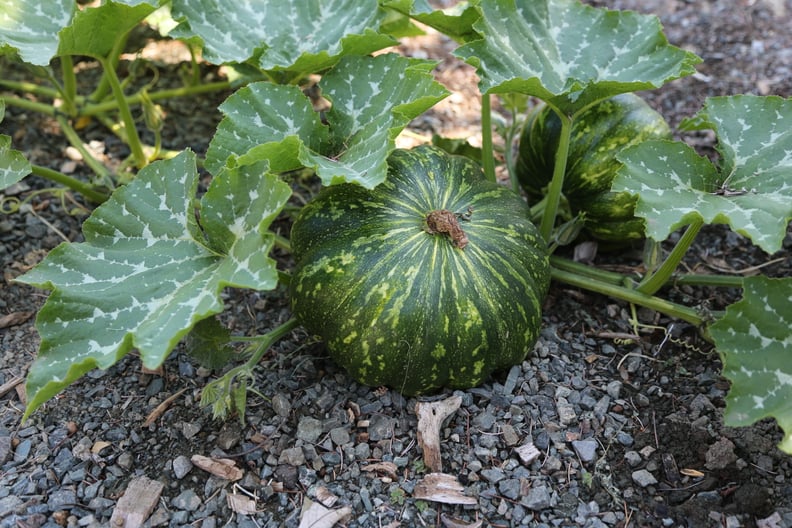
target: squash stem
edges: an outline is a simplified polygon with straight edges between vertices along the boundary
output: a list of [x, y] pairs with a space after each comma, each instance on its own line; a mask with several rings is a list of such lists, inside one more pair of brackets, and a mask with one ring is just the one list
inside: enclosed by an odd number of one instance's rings
[[653, 295], [665, 284], [669, 281], [687, 251], [705, 222], [700, 217], [693, 220], [689, 225], [671, 252], [662, 264], [652, 273], [643, 278], [637, 287], [637, 291], [647, 295]]
[[694, 309], [668, 301], [664, 299], [642, 293], [633, 289], [604, 282], [591, 277], [587, 277], [552, 267], [551, 276], [554, 280], [611, 297], [617, 299], [649, 308], [674, 318], [682, 320], [697, 326], [702, 326], [706, 322], [700, 314]]
[[258, 336], [257, 340], [258, 344], [253, 351], [252, 355], [246, 363], [236, 368], [246, 370], [252, 370], [271, 346], [284, 336], [300, 325], [296, 318], [291, 318], [285, 322], [265, 334]]
[[573, 118], [566, 115], [562, 112], [556, 111], [561, 123], [558, 148], [555, 155], [554, 169], [553, 174], [546, 197], [547, 199], [540, 226], [540, 233], [545, 241], [549, 243], [552, 238], [552, 233], [559, 205], [564, 179], [571, 136]]
[[87, 199], [96, 204], [100, 204], [107, 200], [109, 196], [99, 191], [95, 190], [93, 186], [89, 184], [73, 178], [62, 173], [49, 168], [37, 165], [32, 165], [32, 174], [42, 177], [65, 186], [81, 194]]
[[61, 56], [61, 70], [63, 81], [63, 88], [62, 92], [63, 102], [62, 109], [68, 116], [75, 116], [77, 109], [76, 105], [77, 91], [77, 84], [73, 61], [70, 55]]
[[623, 286], [632, 279], [620, 273], [604, 270], [576, 262], [553, 254], [550, 258], [550, 262], [553, 267], [560, 270], [571, 272], [584, 277], [588, 277], [610, 284]]
[[744, 284], [744, 278], [740, 276], [728, 275], [687, 274], [681, 274], [671, 278], [671, 282], [675, 285], [685, 285], [700, 286], [721, 287], [742, 288]]
[[488, 94], [483, 94], [481, 100], [481, 115], [482, 137], [482, 164], [486, 179], [492, 181], [496, 181], [492, 134], [491, 113], [491, 96]]
[[118, 110], [122, 120], [128, 140], [128, 144], [135, 160], [136, 168], [141, 169], [147, 165], [148, 159], [144, 152], [129, 105], [123, 92], [123, 89], [115, 71], [115, 66], [112, 57], [110, 58], [101, 58], [100, 61], [114, 98], [118, 104]]

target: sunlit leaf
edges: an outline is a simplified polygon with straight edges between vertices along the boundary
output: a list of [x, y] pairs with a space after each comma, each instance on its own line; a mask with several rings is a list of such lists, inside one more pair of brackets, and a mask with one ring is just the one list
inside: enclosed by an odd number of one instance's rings
[[76, 3], [72, 0], [0, 0], [0, 48], [4, 44], [17, 50], [24, 61], [39, 66], [46, 66], [56, 53], [58, 45], [58, 32], [69, 24], [76, 9]]
[[517, 92], [539, 97], [570, 116], [597, 101], [624, 92], [656, 88], [671, 80], [694, 73], [693, 66], [701, 60], [693, 54], [669, 45], [657, 17], [629, 11], [613, 11], [587, 6], [576, 0], [488, 0], [477, 5], [482, 17], [472, 26], [484, 38], [461, 46], [455, 54], [477, 67], [481, 91], [487, 93]]
[[42, 339], [39, 354], [28, 372], [27, 387], [29, 413], [93, 367], [108, 368], [133, 348], [138, 348], [144, 366], [154, 369], [161, 364], [176, 344], [198, 321], [224, 310], [219, 294], [226, 286], [267, 290], [277, 285], [276, 263], [268, 256], [274, 235], [263, 232], [290, 196], [289, 187], [267, 171], [265, 162], [218, 173], [200, 203], [202, 229], [196, 218], [194, 206], [197, 177], [194, 154], [185, 152], [170, 160], [154, 163], [142, 170], [131, 183], [115, 192], [109, 201], [97, 208], [83, 226], [84, 243], [66, 243], [55, 248], [40, 265], [17, 280], [53, 291], [37, 317], [37, 327]]
[[710, 333], [723, 359], [723, 374], [733, 383], [728, 395], [724, 419], [728, 426], [746, 426], [766, 417], [774, 417], [785, 433], [779, 448], [792, 455], [792, 310], [792, 278], [774, 279], [763, 277], [745, 278], [743, 299], [727, 308], [726, 315], [710, 326]]
[[257, 56], [259, 66], [266, 70], [286, 69], [303, 72], [316, 72], [330, 67], [343, 55], [365, 55], [396, 43], [392, 38], [377, 32], [384, 15], [376, 0], [280, 0], [276, 2], [239, 2], [231, 0], [172, 0], [172, 17], [185, 22], [172, 34], [186, 38], [197, 36], [204, 42], [204, 58], [212, 62], [242, 62]]
[[344, 182], [356, 182], [370, 188], [385, 180], [387, 157], [395, 147], [395, 136], [414, 118], [446, 96], [448, 92], [434, 80], [430, 72], [434, 62], [412, 60], [392, 54], [373, 57], [347, 57], [323, 77], [320, 83], [322, 93], [333, 105], [326, 115], [327, 125], [323, 124], [319, 114], [313, 111], [310, 100], [296, 88], [279, 86], [268, 83], [255, 83], [237, 92], [219, 107], [225, 115], [207, 151], [206, 166], [210, 171], [216, 171], [231, 159], [232, 163], [243, 164], [266, 158], [274, 171], [282, 171], [304, 166], [314, 169], [326, 185]]
[[143, 21], [148, 15], [154, 11], [154, 7], [147, 3], [131, 6], [113, 2], [108, 2], [98, 7], [89, 7], [75, 13], [72, 23], [60, 32], [60, 40], [57, 51], [58, 55], [84, 55], [96, 57], [104, 57], [110, 54], [119, 38]]
[[479, 34], [473, 29], [473, 25], [481, 16], [474, 6], [478, 4], [478, 0], [459, 2], [446, 9], [433, 9], [426, 0], [381, 0], [382, 5], [399, 13], [406, 17], [410, 17], [422, 23], [459, 42], [466, 42], [480, 38]]
[[704, 108], [688, 126], [715, 130], [722, 158], [718, 168], [705, 158], [698, 156], [692, 148], [680, 142], [646, 142], [624, 150], [617, 156], [624, 164], [614, 180], [612, 190], [628, 192], [639, 195], [635, 215], [646, 219], [647, 235], [657, 240], [663, 240], [674, 230], [699, 217], [706, 223], [726, 223], [735, 231], [747, 237], [769, 254], [780, 249], [792, 215], [792, 99], [743, 95], [708, 99]]

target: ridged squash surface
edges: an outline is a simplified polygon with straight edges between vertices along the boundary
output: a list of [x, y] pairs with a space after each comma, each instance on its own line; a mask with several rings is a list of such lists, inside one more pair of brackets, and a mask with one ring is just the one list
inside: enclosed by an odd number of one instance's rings
[[[593, 106], [578, 117], [573, 123], [565, 177], [562, 191], [575, 214], [581, 211], [586, 213], [585, 229], [596, 239], [613, 242], [640, 239], [644, 237], [644, 225], [642, 220], [634, 216], [636, 199], [628, 193], [610, 192], [612, 181], [621, 165], [616, 156], [624, 148], [651, 139], [671, 139], [671, 131], [665, 119], [636, 94], [626, 93], [605, 100]], [[516, 170], [519, 183], [534, 198], [540, 197], [552, 178], [561, 127], [560, 120], [550, 107], [540, 106], [533, 110], [526, 121], [521, 137]]]
[[[409, 150], [397, 150], [390, 156], [387, 180], [372, 190], [351, 183], [327, 187], [301, 210], [290, 235], [296, 264], [290, 285], [292, 311], [306, 329], [322, 338], [331, 356], [358, 381], [369, 386], [390, 386], [408, 395], [425, 393], [444, 386], [463, 388], [479, 385], [494, 371], [520, 363], [533, 348], [541, 327], [541, 305], [548, 288], [550, 278], [547, 248], [530, 219], [525, 201], [504, 186], [485, 180], [479, 166], [467, 158], [450, 155], [434, 147], [424, 146]], [[461, 237], [438, 231], [429, 216], [438, 211], [458, 220]]]

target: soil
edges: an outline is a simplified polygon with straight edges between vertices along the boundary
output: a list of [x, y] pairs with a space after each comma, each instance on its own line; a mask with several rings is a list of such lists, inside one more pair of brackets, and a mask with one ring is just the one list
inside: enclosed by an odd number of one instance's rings
[[[545, 305], [545, 330], [534, 357], [479, 388], [462, 391], [463, 411], [444, 426], [443, 463], [479, 501], [477, 508], [433, 505], [434, 518], [419, 512], [409, 495], [418, 475], [414, 404], [392, 391], [357, 386], [327, 358], [322, 345], [299, 329], [275, 345], [263, 360], [245, 422], [215, 420], [198, 404], [201, 389], [215, 374], [200, 368], [179, 348], [158, 373], [144, 372], [133, 353], [106, 372], [94, 372], [21, 423], [24, 393], [14, 381], [24, 376], [39, 347], [32, 317], [46, 299], [46, 293], [12, 281], [63, 240], [78, 241], [84, 213], [78, 197], [35, 192], [48, 184], [30, 177], [4, 195], [31, 199], [20, 212], [0, 216], [0, 256], [4, 276], [0, 291], [0, 383], [10, 388], [0, 395], [0, 437], [9, 437], [10, 449], [0, 449], [0, 482], [40, 482], [23, 494], [22, 511], [0, 519], [10, 526], [73, 525], [84, 519], [101, 526], [133, 476], [144, 474], [165, 484], [165, 500], [148, 523], [205, 525], [210, 517], [224, 523], [234, 517], [226, 504], [207, 505], [232, 491], [229, 485], [194, 470], [184, 479], [173, 474], [178, 456], [223, 454], [252, 474], [241, 484], [256, 491], [259, 513], [248, 517], [257, 525], [295, 525], [300, 506], [321, 482], [354, 508], [344, 526], [375, 526], [384, 519], [405, 526], [450, 525], [446, 515], [494, 526], [792, 526], [792, 459], [775, 448], [782, 435], [772, 419], [742, 428], [725, 427], [721, 419], [729, 383], [719, 376], [719, 356], [687, 325], [641, 309], [638, 318], [650, 327], [636, 343], [618, 337], [632, 332], [627, 305], [554, 283]], [[792, 0], [685, 1], [681, 0], [602, 0], [590, 4], [658, 14], [670, 42], [704, 58], [697, 74], [643, 95], [674, 127], [700, 109], [706, 97], [747, 93], [792, 97]], [[398, 51], [416, 57], [438, 59], [437, 77], [453, 94], [414, 122], [398, 145], [411, 146], [439, 134], [480, 144], [478, 94], [474, 69], [448, 56], [454, 44], [432, 33], [406, 40]], [[32, 162], [89, 179], [91, 171], [70, 152], [55, 120], [8, 107], [0, 129]], [[772, 276], [792, 276], [792, 235], [787, 236], [782, 251], [770, 257], [723, 227], [704, 229], [686, 263], [716, 271], [743, 269], [774, 260], [761, 271]], [[193, 99], [167, 101], [164, 148], [205, 151], [220, 116], [215, 110], [228, 92]], [[266, 292], [228, 291], [224, 321], [236, 334], [257, 335], [290, 318], [284, 290]], [[80, 132], [97, 157], [116, 168], [129, 152], [112, 134], [94, 122]], [[735, 300], [740, 292], [681, 287], [664, 292], [671, 298], [714, 311]], [[173, 61], [173, 47], [150, 42], [145, 34], [138, 39], [158, 65], [161, 87], [180, 84], [181, 66]], [[62, 445], [72, 454], [83, 439], [97, 451], [80, 465], [87, 473], [77, 482], [75, 462], [64, 475], [57, 471]], [[632, 248], [594, 256], [594, 264], [625, 271], [640, 266], [640, 250]], [[521, 464], [507, 436], [507, 426], [542, 450], [538, 461]], [[361, 473], [366, 464], [401, 457], [407, 461], [392, 477]], [[70, 474], [79, 504], [35, 509], [35, 504], [51, 504]], [[334, 441], [351, 460], [334, 464], [323, 439], [343, 428], [353, 437]], [[710, 156], [715, 152], [712, 134], [697, 132], [677, 135]], [[597, 441], [597, 456], [588, 462], [570, 445], [589, 438]], [[515, 498], [492, 474], [496, 469], [526, 485]], [[157, 422], [142, 425], [154, 407], [186, 388]], [[312, 415], [321, 421], [322, 439], [306, 443], [304, 426]], [[38, 438], [42, 447], [14, 465], [10, 462], [29, 438]], [[106, 502], [89, 509], [86, 489], [96, 484]], [[203, 504], [191, 510], [177, 499], [192, 490]], [[547, 506], [524, 499], [544, 487], [549, 491]], [[223, 72], [204, 64], [204, 81], [220, 78]], [[302, 446], [308, 460], [291, 460], [293, 446]], [[606, 404], [605, 412], [584, 404], [588, 396]], [[94, 75], [96, 64], [81, 62], [81, 75]], [[385, 419], [390, 429], [378, 439], [377, 421]], [[287, 234], [290, 218], [282, 218], [275, 227]], [[565, 422], [562, 411], [567, 402], [575, 417]], [[399, 505], [394, 489], [408, 492]], [[288, 267], [288, 254], [275, 254]], [[372, 489], [364, 501], [361, 488]], [[244, 526], [243, 514], [232, 521]]]

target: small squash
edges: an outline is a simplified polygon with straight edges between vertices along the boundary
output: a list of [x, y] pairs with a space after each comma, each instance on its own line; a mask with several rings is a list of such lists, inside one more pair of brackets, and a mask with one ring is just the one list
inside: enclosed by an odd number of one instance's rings
[[371, 190], [350, 183], [325, 188], [300, 212], [291, 232], [292, 251], [296, 262], [290, 285], [292, 311], [306, 329], [322, 337], [332, 358], [361, 383], [371, 386], [390, 386], [407, 395], [425, 393], [441, 387], [469, 388], [483, 382], [493, 371], [517, 364], [531, 351], [541, 328], [541, 304], [549, 286], [550, 275], [547, 248], [530, 220], [527, 204], [509, 189], [484, 179], [480, 166], [466, 158], [450, 155], [435, 147], [423, 146], [410, 150], [395, 150], [388, 160], [388, 180]]
[[[573, 123], [565, 177], [562, 191], [575, 214], [581, 211], [586, 212], [585, 229], [596, 239], [611, 242], [626, 242], [644, 238], [644, 221], [634, 216], [636, 199], [628, 193], [610, 192], [612, 182], [621, 164], [615, 157], [624, 148], [651, 139], [671, 139], [671, 130], [663, 117], [638, 96], [632, 93], [625, 93], [600, 102], [581, 114]], [[516, 172], [519, 182], [529, 195], [535, 198], [540, 197], [552, 178], [560, 132], [560, 120], [550, 107], [542, 106], [533, 110], [526, 121], [521, 137]]]

